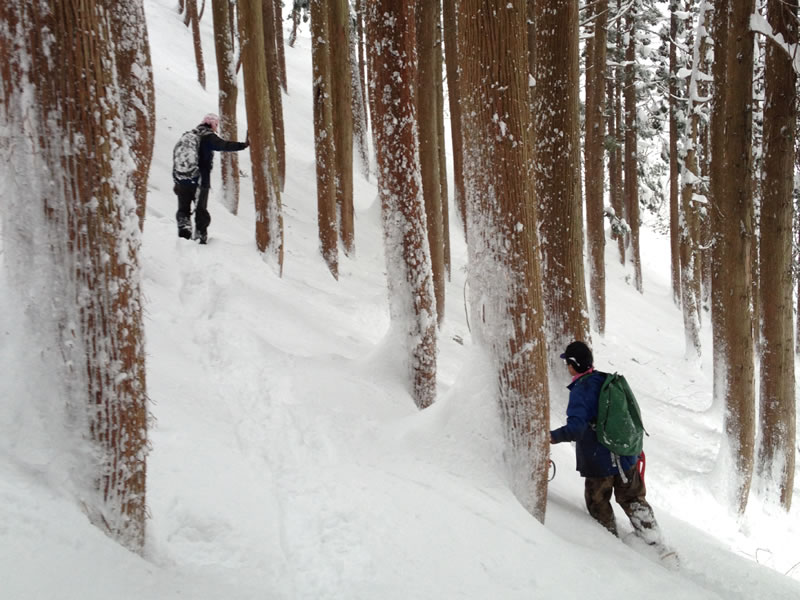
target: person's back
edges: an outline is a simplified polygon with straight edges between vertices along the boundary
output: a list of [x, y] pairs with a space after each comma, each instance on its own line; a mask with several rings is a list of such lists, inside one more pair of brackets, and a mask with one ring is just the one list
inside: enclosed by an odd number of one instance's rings
[[[605, 477], [619, 472], [619, 467], [610, 452], [598, 440], [594, 427], [597, 419], [599, 394], [606, 377], [605, 373], [591, 369], [577, 378], [567, 387], [570, 391], [566, 425], [552, 432], [552, 437], [556, 443], [568, 441], [576, 441], [576, 469], [585, 477]], [[620, 458], [621, 467], [625, 472], [636, 463], [638, 457], [626, 456]]]

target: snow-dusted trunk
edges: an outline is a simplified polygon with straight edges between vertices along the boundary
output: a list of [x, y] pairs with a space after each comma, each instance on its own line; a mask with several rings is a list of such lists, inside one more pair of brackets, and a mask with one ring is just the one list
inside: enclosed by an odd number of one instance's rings
[[[611, 146], [608, 151], [609, 189], [610, 203], [618, 220], [626, 219], [625, 203], [624, 203], [622, 139], [624, 135], [624, 127], [622, 107], [623, 65], [621, 67], [623, 54], [622, 45], [621, 19], [616, 19], [614, 30], [613, 60], [616, 64], [608, 80], [607, 102], [609, 107], [608, 114], [608, 129]], [[625, 245], [627, 234], [625, 228], [621, 226], [612, 229], [612, 238], [616, 238], [621, 265], [625, 263]]]
[[269, 105], [271, 112], [272, 133], [274, 140], [278, 182], [279, 187], [282, 192], [284, 188], [286, 166], [285, 131], [283, 115], [279, 57], [277, 51], [275, 10], [271, 0], [262, 0], [262, 17], [264, 49], [267, 73], [267, 83], [269, 91]]
[[443, 44], [443, 34], [441, 24], [441, 1], [437, 5], [436, 19], [435, 66], [436, 108], [436, 122], [440, 188], [442, 221], [442, 236], [443, 256], [445, 275], [449, 282], [451, 274], [451, 253], [450, 240], [448, 178], [447, 174], [446, 143], [444, 120], [444, 83], [443, 79], [444, 67]]
[[715, 59], [712, 64], [713, 92], [711, 112], [710, 141], [711, 160], [709, 190], [712, 209], [710, 214], [711, 260], [711, 290], [713, 365], [713, 379], [714, 383], [713, 404], [718, 407], [724, 400], [724, 395], [721, 391], [723, 383], [724, 361], [722, 327], [714, 326], [716, 307], [721, 303], [725, 290], [721, 277], [722, 262], [725, 258], [721, 251], [722, 246], [716, 240], [718, 233], [718, 217], [716, 209], [717, 202], [724, 195], [726, 146], [725, 141], [725, 115], [727, 75], [725, 60], [728, 40], [728, 12], [726, 3], [720, 3], [714, 10], [712, 25], [712, 35]]
[[338, 229], [335, 186], [335, 171], [336, 167], [333, 126], [328, 23], [328, 0], [311, 0], [311, 18], [313, 79], [313, 110], [317, 189], [318, 227], [321, 254], [334, 278], [338, 280]]
[[[762, 493], [770, 500], [779, 502], [787, 511], [791, 508], [795, 469], [796, 412], [793, 324], [792, 236], [796, 109], [796, 90], [797, 76], [784, 49], [768, 40], [766, 44], [765, 70], [766, 98], [764, 113], [764, 148], [761, 216], [760, 226], [761, 236], [760, 269], [762, 351], [761, 355], [759, 419], [760, 431], [756, 462]], [[785, 43], [796, 44], [798, 40], [798, 0], [768, 0], [768, 20], [775, 33], [782, 35]]]
[[367, 4], [366, 24], [369, 55], [370, 88], [375, 91], [373, 121], [378, 169], [378, 185], [381, 204], [392, 324], [405, 339], [407, 363], [412, 381], [412, 394], [418, 408], [425, 408], [434, 402], [436, 393], [436, 369], [437, 335], [433, 278], [420, 176], [417, 134], [415, 89], [417, 78], [415, 26], [415, 0], [376, 0]]
[[206, 86], [206, 78], [201, 38], [200, 33], [199, 18], [197, 10], [197, 0], [186, 0], [186, 23], [191, 27], [193, 39], [193, 45], [195, 60], [197, 71], [198, 81], [204, 90]]
[[65, 402], [73, 420], [63, 426], [80, 428], [91, 449], [75, 449], [77, 494], [91, 521], [132, 551], [141, 552], [144, 544], [146, 508], [147, 405], [139, 262], [140, 232], [132, 173], [138, 166], [132, 162], [123, 122], [111, 24], [113, 13], [92, 0], [43, 3], [23, 0], [7, 0], [0, 5], [0, 74], [2, 78], [0, 141], [4, 157], [1, 177], [11, 188], [3, 199], [4, 243], [8, 258], [13, 280], [36, 293], [26, 299], [37, 318], [31, 324], [31, 339], [40, 331], [54, 332], [61, 354], [50, 368], [62, 374], [63, 391], [53, 402]]
[[274, 19], [275, 21], [276, 46], [278, 59], [279, 78], [283, 92], [288, 92], [288, 86], [286, 64], [285, 57], [283, 19], [283, 0], [273, 0]]
[[686, 358], [699, 358], [701, 353], [699, 308], [701, 291], [700, 271], [697, 267], [700, 259], [698, 244], [699, 234], [698, 213], [694, 191], [701, 181], [697, 151], [700, 114], [698, 82], [701, 74], [702, 58], [705, 46], [705, 33], [706, 13], [712, 9], [706, 2], [701, 2], [698, 12], [698, 20], [696, 30], [688, 39], [693, 40], [692, 69], [687, 85], [686, 102], [686, 110], [688, 130], [685, 134], [685, 152], [680, 173], [681, 188], [679, 229], [680, 237], [680, 284], [679, 288], [684, 325]]
[[542, 286], [547, 331], [551, 352], [550, 368], [557, 367], [559, 352], [575, 339], [590, 342], [583, 254], [583, 216], [579, 186], [574, 186], [575, 172], [580, 170], [575, 148], [580, 146], [579, 134], [578, 97], [579, 92], [578, 7], [574, 0], [536, 0], [534, 16], [537, 32], [536, 45], [531, 54], [535, 57], [533, 75], [537, 85], [532, 88], [534, 187], [537, 201], [542, 262], [542, 281], [549, 283]]
[[[594, 9], [592, 35], [587, 45], [586, 74], [586, 94], [585, 173], [586, 219], [587, 229], [586, 233], [591, 301], [592, 323], [600, 335], [604, 335], [606, 316], [605, 270], [604, 195], [605, 111], [606, 44], [607, 39], [606, 28], [608, 9], [608, 0], [597, 0], [593, 5]], [[536, 37], [545, 35], [540, 29]], [[548, 3], [550, 8], [554, 3]]]
[[497, 397], [506, 427], [506, 457], [514, 493], [525, 508], [540, 521], [544, 519], [546, 505], [549, 415], [547, 345], [544, 331], [536, 205], [529, 172], [531, 158], [528, 140], [530, 124], [527, 59], [526, 4], [523, 0], [466, 0], [459, 5], [458, 27], [464, 126], [466, 188], [469, 241], [469, 273], [471, 312], [476, 341], [491, 352], [498, 377]]
[[442, 0], [443, 8], [443, 30], [448, 103], [450, 114], [450, 126], [452, 142], [453, 159], [454, 205], [457, 217], [462, 223], [465, 235], [467, 234], [463, 164], [463, 141], [458, 58], [458, 38], [455, 0]]
[[436, 35], [436, 4], [440, 0], [416, 0], [416, 34], [418, 65], [418, 76], [416, 92], [420, 166], [428, 232], [428, 236], [433, 272], [437, 317], [440, 325], [445, 314], [445, 278], [440, 174], [439, 169], [438, 135], [436, 115], [436, 101], [435, 72], [436, 64], [434, 51]]
[[717, 93], [726, 93], [724, 113], [716, 116], [724, 118], [724, 144], [721, 186], [713, 199], [716, 237], [717, 289], [713, 305], [713, 324], [719, 344], [715, 349], [714, 363], [719, 362], [719, 371], [715, 373], [714, 394], [717, 402], [724, 402], [724, 424], [726, 439], [720, 458], [720, 473], [724, 474], [724, 490], [731, 505], [741, 513], [745, 509], [752, 478], [754, 450], [755, 416], [754, 367], [751, 303], [751, 270], [750, 247], [753, 234], [751, 122], [753, 56], [753, 34], [749, 28], [749, 20], [754, 8], [754, 0], [717, 2], [716, 10], [728, 11], [728, 21], [726, 52], [716, 59], [725, 61], [726, 85], [716, 87]]
[[678, 42], [677, 38], [679, 21], [678, 12], [680, 8], [679, 0], [670, 0], [669, 78], [668, 88], [669, 92], [668, 102], [669, 106], [669, 198], [671, 275], [673, 299], [677, 307], [681, 305], [681, 274], [679, 217], [680, 213], [679, 195], [679, 172], [678, 139], [679, 85], [677, 51]]
[[153, 152], [155, 132], [155, 94], [148, 38], [143, 5], [141, 0], [133, 0], [118, 5], [114, 2], [111, 22], [116, 54], [117, 71], [120, 84], [122, 115], [126, 136], [136, 167], [133, 173], [133, 188], [136, 199], [140, 230], [144, 227], [148, 177]]
[[637, 99], [635, 80], [636, 42], [636, 17], [634, 13], [635, 7], [631, 7], [626, 17], [626, 34], [628, 41], [625, 50], [625, 80], [624, 91], [625, 113], [625, 124], [624, 193], [626, 209], [626, 216], [630, 230], [629, 257], [634, 270], [634, 286], [637, 291], [642, 292], [643, 288], [641, 263], [639, 241], [639, 228], [638, 152]]
[[239, 33], [241, 42], [246, 115], [251, 144], [250, 151], [253, 188], [256, 217], [255, 237], [258, 250], [267, 254], [275, 261], [278, 271], [282, 274], [283, 258], [283, 229], [280, 193], [278, 185], [277, 164], [272, 128], [270, 102], [264, 44], [261, 3], [256, 0], [239, 0], [237, 8]]
[[365, 180], [369, 180], [370, 174], [369, 132], [364, 73], [363, 42], [363, 27], [361, 21], [361, 13], [357, 10], [351, 13], [352, 22], [355, 26], [350, 29], [350, 36], [351, 98], [353, 121], [353, 130], [354, 146], [357, 152], [360, 171]]
[[352, 68], [350, 60], [350, 18], [348, 0], [329, 0], [329, 23], [330, 51], [332, 107], [332, 118], [335, 153], [335, 194], [339, 225], [339, 235], [345, 253], [350, 256], [355, 252], [353, 191], [353, 121], [352, 100]]
[[[238, 132], [236, 105], [237, 107], [238, 91], [232, 33], [232, 23], [230, 17], [230, 0], [212, 0], [212, 7], [219, 93], [220, 133], [225, 139], [239, 139]], [[238, 153], [234, 152], [221, 152], [222, 204], [233, 214], [237, 214], [238, 210], [240, 182], [239, 178]]]

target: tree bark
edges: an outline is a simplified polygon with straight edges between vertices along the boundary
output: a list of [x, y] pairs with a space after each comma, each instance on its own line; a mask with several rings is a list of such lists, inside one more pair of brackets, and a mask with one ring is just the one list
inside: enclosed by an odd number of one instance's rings
[[462, 222], [465, 238], [467, 234], [467, 228], [463, 164], [463, 144], [461, 98], [459, 82], [458, 53], [457, 43], [458, 37], [455, 0], [442, 0], [443, 8], [443, 22], [445, 53], [445, 62], [452, 143], [453, 159], [454, 201], [457, 217]]
[[[574, 149], [580, 146], [577, 100], [579, 92], [578, 7], [576, 0], [535, 0], [534, 16], [537, 30], [536, 47], [529, 53], [537, 58], [532, 73], [537, 85], [532, 89], [534, 188], [539, 210], [539, 232], [542, 261], [542, 280], [550, 283], [542, 286], [545, 319], [550, 351], [550, 369], [558, 366], [558, 354], [573, 340], [590, 340], [583, 255], [583, 214], [579, 187], [574, 185], [574, 173], [581, 169]], [[554, 137], [553, 132], [562, 132]]]
[[[91, 489], [80, 489], [82, 503], [91, 521], [128, 549], [141, 554], [144, 546], [146, 511], [147, 405], [139, 255], [141, 239], [129, 147], [119, 106], [124, 106], [117, 82], [112, 14], [104, 3], [91, 0], [36, 3], [19, 0], [0, 2], [0, 71], [3, 92], [0, 103], [5, 122], [17, 147], [5, 154], [11, 163], [1, 165], [3, 179], [12, 187], [9, 199], [10, 234], [2, 241], [10, 251], [33, 250], [40, 254], [35, 260], [43, 294], [41, 315], [48, 321], [35, 323], [37, 331], [53, 331], [60, 355], [53, 369], [62, 373], [63, 395], [74, 426], [80, 426], [91, 447], [74, 450], [77, 478], [88, 475]], [[142, 20], [126, 33], [139, 35], [138, 69], [145, 73], [147, 48]], [[32, 283], [31, 271], [20, 275]], [[141, 2], [132, 9], [141, 15]]]
[[681, 305], [681, 267], [679, 215], [680, 211], [679, 194], [678, 122], [677, 118], [679, 93], [677, 55], [678, 16], [676, 12], [680, 9], [679, 0], [670, 0], [669, 80], [669, 193], [670, 227], [671, 274], [673, 297], [676, 307]]
[[451, 274], [451, 258], [449, 212], [449, 202], [446, 151], [446, 142], [444, 120], [444, 89], [443, 74], [444, 70], [443, 53], [443, 43], [441, 23], [441, 1], [437, 1], [435, 59], [436, 115], [439, 174], [442, 217], [442, 236], [445, 276], [449, 282]]
[[413, 398], [418, 408], [425, 408], [434, 402], [436, 394], [436, 365], [437, 337], [435, 299], [422, 193], [419, 181], [419, 161], [417, 147], [415, 90], [417, 78], [414, 0], [375, 0], [368, 3], [366, 23], [369, 58], [370, 88], [383, 91], [374, 95], [374, 125], [378, 170], [378, 187], [381, 204], [390, 299], [390, 311], [393, 326], [404, 339]]
[[330, 60], [328, 22], [328, 0], [311, 0], [312, 61], [313, 65], [313, 106], [316, 162], [318, 214], [318, 224], [321, 253], [333, 277], [338, 280], [338, 229], [336, 205], [335, 176], [336, 162], [334, 140]]
[[719, 56], [725, 63], [726, 80], [724, 86], [716, 86], [717, 91], [725, 92], [725, 149], [720, 173], [724, 173], [719, 195], [714, 197], [716, 216], [716, 246], [719, 290], [715, 294], [713, 324], [721, 344], [715, 351], [715, 361], [720, 360], [719, 380], [715, 377], [714, 395], [725, 402], [724, 420], [726, 444], [721, 456], [730, 502], [740, 513], [744, 512], [752, 479], [755, 425], [755, 408], [752, 319], [750, 312], [751, 280], [750, 248], [753, 234], [753, 215], [751, 177], [752, 160], [750, 143], [752, 131], [751, 113], [753, 60], [753, 35], [749, 28], [749, 20], [754, 8], [754, 1], [728, 1], [716, 3], [716, 10], [728, 11], [727, 52]]
[[[768, 40], [766, 44], [765, 70], [766, 98], [764, 113], [764, 153], [760, 226], [761, 236], [760, 273], [762, 346], [761, 351], [759, 418], [760, 432], [756, 463], [763, 493], [767, 499], [777, 501], [788, 512], [791, 507], [794, 483], [796, 427], [792, 260], [793, 184], [795, 154], [796, 100], [797, 75], [785, 50]], [[775, 33], [781, 35], [786, 43], [796, 44], [798, 40], [798, 0], [768, 0], [768, 20]]]
[[[212, 9], [219, 91], [220, 133], [225, 139], [238, 139], [237, 110], [238, 89], [232, 35], [232, 26], [229, 10], [229, 0], [212, 0]], [[234, 215], [238, 213], [239, 193], [240, 186], [238, 152], [225, 152], [221, 154], [222, 196], [222, 204]]]
[[137, 202], [137, 214], [139, 218], [139, 227], [143, 231], [147, 193], [147, 183], [154, 146], [155, 130], [155, 94], [151, 59], [143, 4], [136, 0], [116, 6], [112, 15], [111, 24], [116, 53], [116, 60], [122, 107], [122, 115], [126, 136], [136, 167], [134, 171], [132, 184]]
[[636, 44], [635, 40], [636, 18], [633, 6], [626, 18], [628, 36], [629, 40], [626, 49], [625, 83], [624, 90], [625, 112], [625, 133], [624, 192], [626, 208], [626, 216], [630, 230], [630, 238], [629, 255], [634, 271], [634, 288], [642, 294], [643, 288], [639, 240], [639, 229], [638, 166], [637, 115], [635, 77]]
[[417, 48], [418, 63], [417, 102], [417, 116], [422, 187], [425, 204], [428, 237], [433, 271], [437, 318], [440, 326], [443, 320], [445, 310], [445, 275], [442, 218], [441, 188], [439, 168], [438, 134], [436, 112], [435, 64], [436, 65], [434, 50], [436, 35], [435, 5], [440, 0], [416, 0]]
[[370, 165], [368, 111], [366, 99], [363, 51], [363, 29], [360, 8], [353, 14], [357, 26], [351, 28], [349, 39], [351, 76], [351, 99], [353, 119], [353, 134], [362, 176], [368, 181], [370, 177]]
[[459, 4], [458, 23], [464, 127], [465, 165], [469, 243], [469, 275], [472, 315], [480, 315], [472, 329], [478, 343], [489, 350], [498, 376], [497, 396], [505, 426], [506, 446], [505, 455], [511, 477], [511, 488], [521, 503], [535, 518], [543, 521], [545, 513], [549, 448], [548, 440], [549, 414], [547, 347], [544, 331], [536, 205], [529, 175], [531, 159], [528, 143], [530, 123], [526, 22], [526, 3], [521, 0], [466, 0]]
[[282, 10], [283, 4], [282, 0], [273, 0], [274, 12], [274, 18], [276, 37], [276, 46], [278, 59], [279, 77], [283, 91], [288, 93], [288, 86], [286, 66], [285, 55], [283, 21]]
[[198, 76], [198, 81], [204, 90], [206, 86], [206, 79], [202, 46], [202, 42], [200, 37], [199, 20], [197, 12], [197, 0], [186, 0], [186, 18], [192, 30], [194, 53]]
[[336, 206], [338, 210], [339, 234], [346, 255], [351, 256], [355, 253], [353, 189], [353, 123], [352, 100], [352, 70], [350, 60], [349, 7], [348, 0], [329, 0], [329, 21], [331, 78], [332, 86], [332, 111], [336, 168], [335, 183]]
[[276, 28], [274, 8], [270, 0], [262, 0], [262, 19], [264, 34], [264, 48], [267, 73], [267, 77], [270, 99], [271, 118], [276, 156], [278, 181], [280, 191], [284, 191], [286, 164], [285, 133], [282, 104], [282, 97], [280, 75], [280, 68], [277, 51]]
[[[587, 44], [586, 93], [585, 185], [586, 193], [587, 250], [589, 257], [592, 322], [601, 336], [605, 334], [606, 307], [605, 288], [605, 243], [604, 220], [604, 146], [605, 136], [604, 109], [605, 85], [608, 0], [597, 0], [594, 4], [595, 13], [593, 17], [594, 22], [591, 42]], [[544, 35], [540, 30], [536, 36]]]
[[278, 270], [282, 275], [283, 259], [283, 227], [276, 155], [271, 118], [270, 98], [267, 80], [267, 68], [264, 50], [262, 7], [260, 0], [238, 0], [238, 22], [241, 39], [245, 102], [250, 143], [250, 153], [256, 217], [255, 235], [257, 248], [275, 261]]

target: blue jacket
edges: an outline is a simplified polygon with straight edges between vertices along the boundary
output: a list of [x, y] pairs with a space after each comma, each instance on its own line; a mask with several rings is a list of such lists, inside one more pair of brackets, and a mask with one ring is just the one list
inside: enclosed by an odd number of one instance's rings
[[[611, 452], [598, 441], [594, 428], [597, 418], [599, 393], [607, 374], [598, 371], [594, 371], [575, 380], [567, 387], [570, 391], [567, 413], [567, 424], [551, 432], [551, 438], [554, 443], [576, 441], [576, 468], [583, 477], [604, 477], [618, 474], [619, 470], [613, 460]], [[632, 456], [621, 456], [620, 460], [623, 470], [627, 472], [636, 464], [638, 457]]]

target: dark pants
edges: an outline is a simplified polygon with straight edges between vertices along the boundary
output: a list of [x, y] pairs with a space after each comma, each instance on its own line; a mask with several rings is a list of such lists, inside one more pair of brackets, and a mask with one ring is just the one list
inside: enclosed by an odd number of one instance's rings
[[195, 228], [197, 232], [204, 235], [211, 220], [210, 215], [207, 210], [209, 188], [200, 188], [199, 196], [197, 193], [198, 185], [189, 183], [176, 183], [174, 189], [178, 199], [178, 210], [176, 214], [179, 235], [188, 232], [188, 234], [181, 237], [189, 237], [191, 234], [191, 206], [194, 201], [196, 196], [195, 219]]
[[617, 531], [613, 509], [610, 500], [613, 492], [616, 501], [629, 518], [637, 534], [649, 544], [658, 544], [662, 543], [660, 530], [654, 516], [652, 508], [645, 499], [646, 489], [637, 465], [625, 473], [627, 483], [623, 481], [622, 477], [618, 474], [606, 477], [585, 479], [585, 499], [589, 514], [616, 536]]

